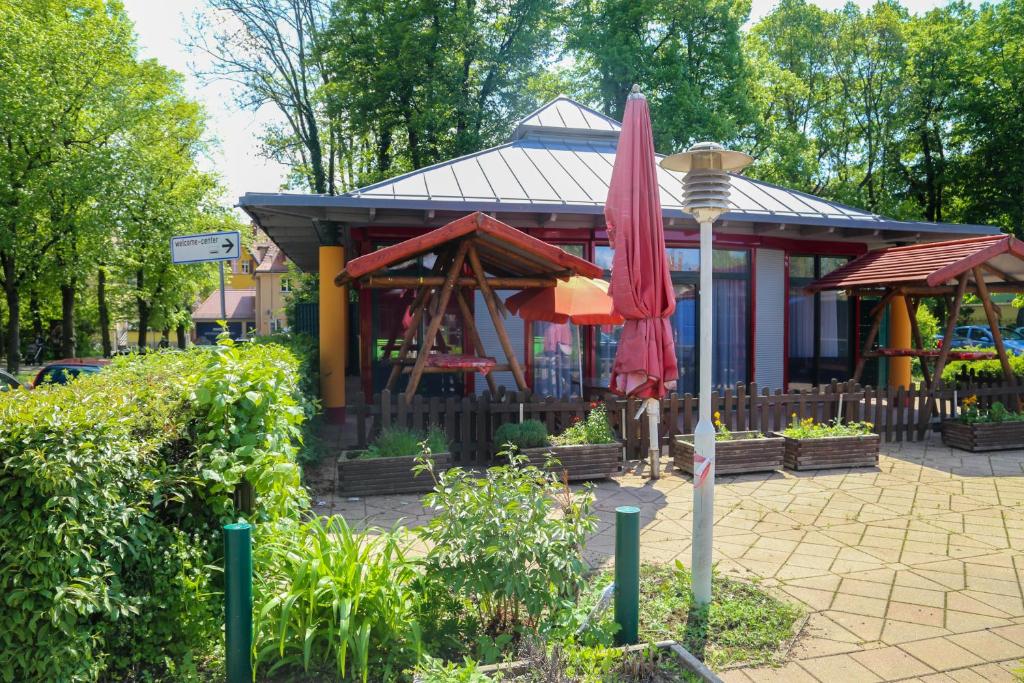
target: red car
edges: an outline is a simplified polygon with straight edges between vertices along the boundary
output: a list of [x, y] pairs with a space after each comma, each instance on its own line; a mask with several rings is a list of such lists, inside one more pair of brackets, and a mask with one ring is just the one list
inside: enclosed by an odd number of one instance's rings
[[101, 358], [75, 358], [53, 361], [48, 363], [41, 368], [34, 379], [33, 386], [37, 387], [43, 384], [67, 384], [69, 380], [77, 377], [82, 374], [90, 374], [98, 372], [104, 367], [110, 364], [110, 360]]

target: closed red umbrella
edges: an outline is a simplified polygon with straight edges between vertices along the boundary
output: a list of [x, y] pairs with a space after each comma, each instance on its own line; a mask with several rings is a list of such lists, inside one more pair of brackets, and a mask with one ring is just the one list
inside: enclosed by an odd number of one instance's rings
[[660, 449], [657, 432], [658, 400], [675, 387], [678, 369], [669, 318], [675, 310], [675, 300], [665, 248], [664, 231], [650, 116], [647, 101], [634, 85], [633, 92], [628, 99], [604, 212], [614, 253], [612, 265], [611, 293], [615, 308], [625, 319], [612, 370], [610, 388], [624, 394], [648, 399], [646, 406], [651, 425], [651, 441], [652, 475], [657, 478]]

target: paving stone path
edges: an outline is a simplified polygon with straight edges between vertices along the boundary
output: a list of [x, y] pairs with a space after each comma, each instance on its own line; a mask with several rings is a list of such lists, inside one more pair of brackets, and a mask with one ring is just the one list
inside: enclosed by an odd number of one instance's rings
[[[783, 668], [738, 668], [719, 672], [726, 682], [774, 681], [799, 682], [918, 681], [1014, 681], [1024, 649], [1024, 450], [990, 454], [971, 454], [945, 448], [936, 438], [924, 443], [884, 444], [879, 468], [720, 477], [716, 491], [715, 556], [719, 572], [756, 579], [780, 596], [803, 604], [810, 615]], [[627, 473], [595, 487], [600, 527], [587, 545], [588, 559], [595, 567], [612, 561], [614, 508], [625, 503], [641, 507], [641, 557], [649, 562], [690, 562], [691, 490], [689, 478], [672, 472], [666, 459], [663, 478], [656, 482]], [[325, 514], [342, 514], [356, 524], [390, 526], [400, 521], [413, 526], [430, 518], [415, 496], [380, 496], [357, 501], [328, 498], [317, 506]]]

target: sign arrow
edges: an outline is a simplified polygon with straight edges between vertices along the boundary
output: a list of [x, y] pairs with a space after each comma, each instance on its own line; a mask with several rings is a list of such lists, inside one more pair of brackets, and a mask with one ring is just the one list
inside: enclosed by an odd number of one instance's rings
[[234, 243], [229, 240], [225, 238], [225, 242], [221, 245], [225, 252], [226, 253], [230, 253], [234, 247]]

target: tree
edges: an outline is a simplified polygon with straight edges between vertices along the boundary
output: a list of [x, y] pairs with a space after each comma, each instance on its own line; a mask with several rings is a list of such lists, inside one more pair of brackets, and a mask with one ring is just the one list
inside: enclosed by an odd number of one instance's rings
[[754, 112], [749, 96], [749, 71], [741, 47], [741, 27], [749, 15], [749, 0], [687, 0], [667, 2], [663, 0], [574, 0], [569, 7], [570, 24], [565, 44], [582, 67], [581, 75], [597, 84], [598, 100], [604, 113], [621, 120], [632, 83], [638, 83], [650, 102], [656, 148], [674, 151], [704, 138], [733, 143], [753, 121]]
[[22, 292], [31, 284], [34, 292], [41, 283], [43, 264], [64, 237], [61, 224], [65, 207], [52, 201], [70, 169], [78, 168], [85, 151], [102, 144], [114, 133], [110, 113], [118, 114], [122, 95], [120, 78], [134, 59], [131, 27], [120, 6], [96, 0], [27, 0], [17, 3], [0, 3], [0, 95], [0, 111], [5, 112], [0, 132], [0, 278], [7, 306], [7, 365], [14, 372], [20, 365], [20, 316]]

